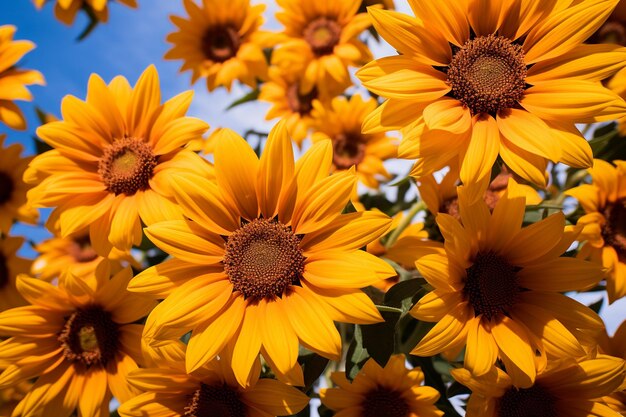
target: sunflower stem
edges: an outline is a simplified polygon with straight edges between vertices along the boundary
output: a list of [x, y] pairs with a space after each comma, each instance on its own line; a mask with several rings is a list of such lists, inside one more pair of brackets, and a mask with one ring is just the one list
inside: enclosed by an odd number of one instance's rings
[[398, 225], [390, 234], [385, 244], [385, 248], [388, 249], [395, 243], [401, 234], [411, 223], [414, 217], [421, 211], [426, 209], [426, 205], [423, 201], [419, 200], [411, 206], [406, 216], [402, 218]]

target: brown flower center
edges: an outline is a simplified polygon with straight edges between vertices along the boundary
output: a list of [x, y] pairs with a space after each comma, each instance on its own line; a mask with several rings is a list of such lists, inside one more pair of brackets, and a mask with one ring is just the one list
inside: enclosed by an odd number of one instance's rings
[[91, 243], [89, 235], [84, 235], [73, 238], [68, 251], [70, 255], [74, 258], [76, 262], [81, 263], [86, 263], [95, 260], [98, 256], [96, 252], [91, 245]]
[[7, 263], [7, 259], [3, 253], [0, 253], [0, 289], [1, 289], [7, 286], [9, 282], [9, 271]]
[[13, 178], [8, 174], [4, 172], [0, 171], [0, 205], [1, 205], [11, 200], [11, 197], [14, 190], [15, 184], [14, 186]]
[[241, 38], [237, 30], [231, 26], [216, 26], [208, 29], [203, 36], [201, 46], [206, 58], [216, 62], [225, 62], [236, 55], [241, 45]]
[[78, 361], [87, 366], [98, 365], [105, 366], [109, 360], [113, 359], [118, 351], [119, 345], [118, 341], [119, 331], [118, 324], [111, 319], [111, 315], [99, 306], [95, 305], [76, 310], [67, 320], [63, 329], [60, 334], [58, 339], [64, 350], [64, 356], [69, 360], [74, 362]]
[[241, 400], [237, 391], [226, 385], [216, 386], [201, 384], [200, 388], [195, 391], [188, 404], [185, 408], [185, 413], [182, 417], [247, 417], [247, 407]]
[[235, 291], [239, 291], [246, 298], [250, 298], [254, 300], [267, 299], [272, 299], [276, 296], [280, 297], [291, 285], [298, 284], [304, 270], [304, 263], [305, 259], [299, 246], [300, 240], [290, 228], [277, 221], [269, 219], [256, 219], [246, 224], [229, 236], [226, 243], [224, 259], [224, 267], [230, 281], [233, 285]]
[[303, 31], [303, 37], [309, 44], [313, 52], [318, 56], [332, 54], [335, 46], [339, 43], [342, 29], [337, 21], [326, 17], [319, 17], [308, 24]]
[[402, 396], [400, 392], [382, 386], [378, 386], [366, 395], [362, 404], [363, 414], [362, 412], [363, 417], [408, 417], [411, 411], [407, 402]]
[[605, 243], [612, 246], [616, 251], [621, 262], [626, 262], [626, 198], [622, 198], [613, 203], [607, 204], [603, 213], [606, 220], [605, 224], [602, 230], [602, 235]]
[[491, 252], [483, 253], [478, 252], [472, 265], [466, 270], [467, 278], [465, 284], [464, 291], [477, 316], [482, 314], [489, 320], [508, 313], [509, 309], [514, 305], [520, 290], [516, 273], [520, 269], [510, 264], [504, 258]]
[[618, 20], [607, 20], [590, 39], [589, 42], [594, 43], [611, 43], [626, 46], [626, 27], [625, 23]]
[[455, 53], [447, 70], [447, 81], [452, 89], [451, 94], [469, 108], [472, 114], [486, 113], [495, 115], [498, 111], [514, 107], [522, 98], [526, 87], [525, 80], [527, 73], [523, 50], [520, 45], [513, 44], [511, 40], [502, 36], [488, 35], [469, 40]]
[[517, 389], [514, 387], [509, 388], [502, 397], [498, 400], [498, 417], [556, 417], [557, 413], [554, 398], [546, 389], [536, 384], [531, 387], [526, 389]]
[[105, 149], [102, 157], [99, 162], [98, 172], [108, 191], [117, 195], [121, 194], [134, 195], [137, 191], [149, 188], [149, 181], [152, 177], [153, 171], [157, 164], [157, 158], [154, 154], [150, 145], [137, 138], [125, 138], [116, 141]]
[[348, 169], [354, 165], [357, 165], [364, 160], [366, 146], [363, 135], [359, 133], [339, 133], [333, 140], [333, 162], [336, 168], [340, 170]]
[[318, 97], [318, 93], [317, 88], [314, 87], [311, 91], [305, 94], [301, 94], [299, 90], [299, 83], [294, 83], [289, 86], [286, 91], [286, 97], [290, 110], [294, 113], [298, 113], [301, 115], [308, 115], [311, 111], [313, 107], [312, 103]]

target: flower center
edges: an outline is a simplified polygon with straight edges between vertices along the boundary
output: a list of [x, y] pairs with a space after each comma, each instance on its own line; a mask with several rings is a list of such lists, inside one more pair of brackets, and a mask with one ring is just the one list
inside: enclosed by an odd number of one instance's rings
[[68, 251], [70, 255], [74, 258], [76, 262], [81, 263], [85, 263], [90, 262], [97, 258], [98, 256], [96, 252], [91, 245], [89, 235], [84, 235], [73, 238]]
[[7, 263], [7, 259], [3, 253], [0, 253], [0, 289], [1, 289], [8, 285], [9, 279], [9, 271]]
[[304, 270], [304, 263], [305, 259], [299, 246], [300, 240], [290, 228], [277, 221], [269, 219], [256, 219], [246, 224], [229, 236], [225, 246], [224, 267], [230, 281], [233, 285], [235, 291], [239, 291], [246, 298], [250, 298], [254, 300], [267, 299], [272, 299], [276, 296], [280, 297], [291, 285], [298, 284]]
[[363, 135], [351, 133], [340, 133], [333, 139], [333, 162], [336, 168], [340, 170], [348, 169], [354, 165], [357, 165], [364, 160], [366, 146]]
[[622, 198], [613, 203], [607, 204], [604, 210], [604, 215], [606, 222], [602, 230], [602, 235], [605, 243], [612, 246], [616, 251], [621, 262], [626, 262], [626, 198]]
[[313, 52], [318, 56], [332, 54], [335, 46], [339, 43], [341, 34], [341, 26], [335, 20], [324, 17], [319, 17], [308, 24], [303, 31], [303, 37], [309, 44]]
[[78, 361], [87, 366], [98, 365], [105, 366], [109, 360], [114, 358], [118, 350], [118, 337], [119, 329], [117, 324], [111, 318], [110, 314], [98, 306], [94, 305], [75, 311], [67, 320], [63, 329], [60, 334], [58, 339], [64, 350], [64, 356], [69, 360], [74, 362]]
[[408, 417], [411, 410], [406, 401], [399, 392], [382, 386], [378, 386], [367, 394], [362, 404], [363, 414], [362, 412], [363, 417], [379, 417], [383, 416], [388, 417]]
[[286, 97], [290, 110], [294, 113], [298, 113], [301, 115], [308, 115], [311, 111], [313, 107], [312, 105], [313, 101], [318, 97], [318, 93], [317, 88], [314, 87], [311, 91], [305, 94], [301, 94], [299, 91], [299, 83], [295, 83], [290, 85], [287, 89], [286, 93]]
[[14, 190], [14, 185], [13, 178], [5, 172], [0, 172], [0, 205], [10, 201], [12, 194]]
[[153, 153], [152, 148], [148, 144], [137, 138], [124, 138], [113, 143], [106, 148], [102, 157], [99, 162], [98, 172], [107, 188], [107, 190], [117, 195], [121, 194], [134, 195], [137, 191], [149, 188], [149, 181], [153, 175], [153, 171], [157, 164], [157, 158]]
[[516, 273], [520, 269], [511, 265], [503, 258], [491, 252], [478, 253], [472, 265], [466, 271], [467, 275], [464, 290], [475, 312], [475, 316], [482, 314], [489, 320], [504, 314], [514, 305], [520, 290]]
[[557, 415], [554, 399], [550, 393], [539, 385], [536, 384], [531, 387], [526, 389], [517, 389], [514, 387], [509, 388], [502, 397], [498, 400], [498, 417], [556, 417]]
[[474, 114], [486, 113], [495, 115], [498, 111], [514, 107], [523, 96], [526, 85], [525, 80], [527, 72], [524, 60], [524, 54], [520, 45], [513, 44], [509, 39], [502, 36], [488, 35], [469, 40], [455, 53], [447, 70], [447, 81], [452, 89], [451, 95], [460, 101]]
[[216, 26], [208, 29], [205, 33], [202, 39], [202, 50], [206, 57], [211, 60], [217, 62], [225, 62], [236, 55], [241, 45], [241, 38], [237, 30], [231, 26]]
[[182, 417], [247, 417], [247, 406], [240, 400], [238, 392], [227, 385], [215, 386], [201, 384], [200, 388], [196, 390], [188, 404], [185, 408], [185, 413]]

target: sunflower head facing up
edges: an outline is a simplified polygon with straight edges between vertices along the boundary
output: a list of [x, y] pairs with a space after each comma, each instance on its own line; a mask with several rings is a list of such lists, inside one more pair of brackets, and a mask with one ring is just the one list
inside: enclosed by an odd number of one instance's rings
[[295, 67], [304, 72], [301, 88], [301, 93], [307, 93], [315, 87], [320, 91], [325, 91], [327, 87], [340, 85], [345, 89], [351, 84], [347, 66], [361, 66], [372, 59], [369, 48], [357, 37], [372, 24], [365, 13], [357, 14], [361, 0], [349, 0], [338, 2], [331, 0], [325, 0], [304, 3], [297, 0], [279, 0], [278, 3], [283, 9], [275, 16], [285, 27], [279, 47], [273, 52], [272, 63], [290, 71]]
[[200, 78], [206, 78], [208, 90], [212, 91], [221, 85], [230, 91], [233, 81], [237, 80], [255, 89], [258, 79], [266, 80], [267, 76], [267, 61], [262, 49], [268, 46], [268, 36], [258, 28], [263, 24], [262, 12], [266, 9], [264, 5], [251, 6], [249, 0], [236, 0], [232, 1], [212, 0], [204, 1], [201, 7], [192, 0], [184, 0], [184, 6], [190, 18], [171, 16], [172, 22], [178, 27], [178, 31], [168, 35], [167, 40], [174, 45], [165, 55], [166, 60], [184, 60], [181, 71], [192, 70], [192, 84]]
[[590, 259], [602, 265], [606, 270], [607, 290], [610, 304], [626, 295], [626, 161], [617, 160], [612, 163], [597, 159], [593, 161], [595, 166], [589, 170], [592, 180], [592, 184], [586, 184], [567, 190], [566, 194], [576, 198], [586, 213], [579, 219], [577, 224], [585, 226], [579, 237], [580, 241], [584, 243], [579, 253], [580, 257]]
[[491, 213], [483, 200], [471, 204], [462, 187], [459, 192], [460, 221], [445, 213], [438, 214], [436, 220], [445, 241], [437, 253], [429, 253], [417, 260], [417, 268], [434, 290], [421, 298], [410, 313], [420, 320], [438, 323], [421, 341], [411, 353], [421, 356], [428, 356], [445, 351], [458, 353], [466, 345], [464, 365], [476, 375], [484, 375], [500, 358], [516, 386], [525, 388], [532, 385], [538, 369], [545, 365], [547, 360], [562, 357], [581, 357], [597, 345], [596, 341], [604, 326], [600, 317], [587, 307], [560, 293], [588, 289], [596, 285], [603, 275], [601, 267], [575, 258], [559, 256], [567, 250], [580, 230], [566, 229], [564, 215], [560, 212], [522, 229], [525, 207], [525, 195], [513, 181], [509, 180], [508, 188]]
[[431, 387], [421, 386], [424, 380], [424, 375], [420, 368], [407, 369], [405, 363], [405, 357], [402, 353], [390, 357], [384, 368], [379, 365], [373, 358], [369, 359], [352, 381], [347, 380], [345, 372], [332, 372], [331, 379], [339, 388], [321, 389], [320, 394], [322, 403], [342, 416], [361, 417], [380, 417], [443, 416], [443, 411], [437, 409], [434, 403], [439, 399], [440, 395], [438, 391]]
[[154, 67], [150, 66], [141, 76], [133, 89], [124, 77], [117, 77], [108, 85], [95, 74], [90, 77], [86, 102], [70, 95], [62, 100], [63, 120], [46, 124], [38, 128], [37, 135], [55, 149], [36, 156], [24, 176], [26, 182], [38, 184], [28, 193], [29, 202], [38, 207], [55, 207], [46, 224], [64, 238], [88, 228], [94, 250], [101, 256], [107, 256], [113, 247], [125, 252], [141, 240], [141, 223], [150, 224], [156, 221], [181, 217], [180, 208], [172, 201], [167, 176], [174, 171], [183, 174], [192, 172], [209, 177], [213, 174], [207, 162], [185, 147], [190, 141], [199, 139], [208, 128], [206, 122], [185, 116], [193, 95], [192, 91], [182, 93], [162, 104], [158, 75]]
[[331, 139], [333, 146], [333, 168], [339, 171], [349, 169], [354, 166], [361, 183], [371, 188], [378, 189], [380, 181], [389, 180], [392, 176], [387, 171], [383, 164], [385, 160], [395, 157], [397, 153], [397, 146], [394, 139], [382, 133], [372, 134], [362, 134], [361, 129], [362, 123], [367, 114], [374, 110], [377, 104], [376, 100], [372, 98], [365, 100], [359, 95], [354, 95], [349, 100], [344, 97], [336, 97], [328, 105], [318, 101], [313, 101], [313, 126], [314, 132], [311, 139], [314, 143], [321, 140]]
[[[588, 143], [576, 128], [574, 124], [616, 119], [626, 115], [626, 102], [599, 83], [626, 64], [626, 49], [615, 45], [588, 45], [583, 43], [602, 23], [617, 4], [618, 0], [594, 0], [585, 2], [474, 0], [463, 2], [448, 0], [437, 2], [410, 0], [415, 17], [376, 8], [368, 9], [375, 28], [401, 55], [379, 59], [368, 64], [356, 73], [364, 86], [388, 100], [367, 117], [363, 127], [366, 133], [404, 129], [403, 157], [418, 160], [411, 175], [421, 177], [442, 168], [452, 159], [458, 160], [461, 181], [467, 185], [476, 184], [488, 176], [498, 155], [512, 171], [531, 183], [545, 186], [545, 166], [547, 161], [561, 162], [574, 167], [586, 168], [592, 165], [592, 152]], [[481, 193], [474, 193], [475, 200]]]
[[452, 376], [459, 382], [473, 390], [467, 405], [467, 417], [531, 417], [540, 416], [545, 417], [572, 416], [590, 417], [594, 416], [617, 417], [622, 415], [607, 406], [602, 397], [615, 393], [623, 383], [625, 375], [625, 363], [623, 359], [605, 355], [599, 355], [595, 358], [586, 358], [577, 362], [571, 359], [556, 360], [539, 372], [533, 385], [523, 388], [516, 387], [510, 375], [495, 367], [485, 374], [480, 376], [473, 375], [466, 369], [455, 369], [451, 371]]
[[253, 367], [260, 353], [278, 377], [293, 384], [303, 384], [303, 373], [297, 362], [299, 344], [327, 358], [339, 359], [341, 350], [341, 338], [333, 322], [374, 323], [382, 319], [373, 303], [360, 289], [395, 275], [393, 268], [382, 260], [360, 249], [383, 234], [391, 221], [385, 214], [369, 212], [341, 214], [353, 193], [357, 177], [352, 169], [328, 176], [332, 163], [332, 143], [328, 140], [315, 143], [295, 164], [291, 140], [287, 133], [285, 123], [281, 122], [271, 132], [260, 160], [245, 140], [226, 128], [219, 131], [215, 146], [215, 163], [216, 183], [199, 177], [194, 178], [174, 177], [172, 181], [175, 197], [188, 219], [163, 222], [148, 227], [145, 234], [158, 246], [175, 258], [138, 274], [129, 285], [131, 291], [149, 293], [164, 300], [149, 316], [144, 337], [148, 346], [158, 346], [165, 340], [179, 337], [191, 331], [186, 357], [186, 369], [191, 373], [227, 349], [232, 349], [232, 365], [237, 380], [243, 386], [249, 385]]
[[[83, 10], [94, 16], [98, 22], [108, 22], [109, 13], [108, 4], [110, 0], [56, 0], [54, 7], [54, 12], [57, 19], [67, 25], [72, 25], [78, 13]], [[137, 8], [137, 0], [116, 0], [117, 3], [120, 3], [132, 8]], [[49, 0], [33, 0], [37, 9], [41, 9]]]
[[133, 324], [146, 316], [156, 303], [150, 299], [129, 293], [125, 288], [132, 275], [130, 268], [124, 269], [110, 278], [107, 269], [101, 268], [88, 280], [83, 280], [66, 273], [59, 277], [58, 286], [24, 275], [18, 276], [17, 287], [23, 297], [28, 301], [28, 305], [0, 312], [0, 335], [9, 337], [0, 345], [0, 365], [6, 368], [0, 376], [0, 389], [15, 386], [23, 381], [36, 379], [32, 388], [17, 407], [13, 415], [51, 415], [67, 417], [78, 409], [78, 415], [89, 416], [108, 415], [112, 396], [122, 403], [139, 393], [127, 381], [127, 374], [144, 362], [140, 348], [143, 325]]
[[35, 48], [35, 44], [29, 41], [23, 40], [14, 41], [13, 39], [16, 29], [13, 25], [0, 26], [0, 121], [13, 129], [20, 130], [26, 130], [26, 122], [22, 112], [14, 102], [15, 100], [32, 101], [32, 94], [25, 86], [35, 84], [41, 85], [45, 84], [44, 77], [40, 72], [33, 70], [20, 69], [17, 65], [23, 56]]

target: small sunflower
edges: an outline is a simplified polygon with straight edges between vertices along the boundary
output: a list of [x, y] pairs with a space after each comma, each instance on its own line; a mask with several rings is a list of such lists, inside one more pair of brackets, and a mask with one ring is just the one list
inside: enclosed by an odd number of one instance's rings
[[17, 256], [17, 252], [24, 243], [24, 239], [20, 237], [14, 237], [6, 236], [0, 240], [0, 312], [8, 309], [26, 304], [26, 300], [21, 296], [16, 287], [16, 279], [19, 274], [28, 273], [31, 267], [32, 261]]
[[130, 291], [146, 292], [165, 299], [150, 315], [144, 336], [149, 345], [159, 346], [161, 340], [176, 339], [191, 330], [185, 368], [191, 372], [207, 363], [227, 347], [233, 347], [232, 366], [239, 383], [245, 387], [250, 380], [252, 367], [260, 352], [278, 377], [295, 384], [303, 384], [302, 371], [297, 362], [299, 344], [327, 358], [340, 359], [341, 338], [333, 322], [372, 323], [380, 321], [381, 317], [374, 304], [360, 289], [396, 274], [391, 266], [377, 257], [359, 249], [383, 234], [391, 221], [385, 214], [369, 212], [341, 214], [352, 194], [356, 183], [355, 172], [347, 171], [328, 176], [332, 162], [332, 146], [329, 140], [315, 144], [294, 165], [292, 145], [284, 123], [280, 123], [271, 131], [260, 161], [246, 141], [228, 129], [219, 131], [214, 151], [216, 184], [200, 177], [195, 178], [173, 177], [172, 184], [176, 200], [189, 220], [176, 220], [148, 226], [145, 233], [155, 244], [174, 258], [140, 273], [129, 284]]
[[[74, 21], [78, 13], [82, 10], [93, 15], [99, 22], [107, 22], [109, 14], [108, 5], [112, 0], [56, 0], [54, 8], [55, 15], [58, 20], [67, 25], [71, 25]], [[117, 2], [132, 8], [137, 8], [137, 0], [114, 0]], [[37, 9], [41, 9], [45, 4], [52, 0], [33, 0]]]
[[586, 359], [577, 363], [570, 360], [557, 361], [550, 363], [550, 367], [539, 373], [534, 383], [526, 388], [517, 388], [509, 375], [497, 368], [493, 368], [487, 373], [479, 377], [472, 376], [468, 369], [455, 369], [450, 372], [456, 380], [472, 390], [467, 406], [466, 417], [558, 417], [565, 416], [588, 417], [618, 417], [622, 415], [607, 406], [600, 398], [614, 392], [623, 383], [625, 375], [624, 360], [600, 354], [596, 359]]
[[[435, 215], [440, 212], [446, 213], [460, 220], [458, 197], [457, 188], [460, 184], [458, 168], [452, 166], [439, 183], [437, 182], [432, 174], [424, 177], [419, 180], [417, 186], [420, 196], [428, 208], [431, 213]], [[483, 199], [492, 212], [500, 198], [506, 190], [509, 178], [515, 178], [504, 165], [501, 171], [488, 185], [483, 194]], [[518, 189], [524, 193], [527, 205], [536, 205], [541, 203], [542, 198], [536, 190], [528, 185], [522, 184], [518, 184]]]
[[444, 412], [437, 409], [434, 403], [439, 399], [440, 395], [436, 389], [428, 386], [422, 386], [424, 379], [424, 373], [418, 368], [407, 370], [405, 364], [405, 355], [399, 354], [391, 357], [383, 369], [373, 358], [369, 359], [352, 382], [347, 379], [344, 372], [332, 372], [331, 379], [339, 388], [321, 389], [320, 396], [322, 403], [336, 412], [335, 416], [350, 417], [428, 417], [443, 416]]
[[124, 77], [117, 77], [108, 85], [95, 73], [90, 77], [86, 102], [70, 95], [64, 98], [61, 105], [64, 120], [45, 124], [37, 129], [38, 136], [55, 149], [35, 157], [25, 175], [26, 182], [39, 183], [27, 193], [29, 201], [36, 207], [56, 207], [46, 223], [51, 230], [60, 230], [61, 238], [89, 228], [92, 245], [98, 254], [106, 257], [112, 246], [122, 251], [128, 251], [133, 244], [139, 244], [142, 236], [141, 222], [148, 224], [163, 220], [181, 217], [180, 208], [170, 199], [171, 193], [167, 178], [172, 173], [196, 172], [208, 176], [212, 175], [209, 164], [196, 154], [184, 148], [187, 143], [202, 136], [209, 126], [203, 121], [185, 116], [193, 95], [191, 91], [179, 95], [162, 104], [158, 75], [154, 66], [149, 66], [132, 89]]
[[364, 86], [387, 100], [366, 118], [364, 133], [404, 129], [405, 158], [419, 158], [412, 172], [413, 177], [421, 177], [438, 170], [452, 159], [458, 160], [461, 181], [466, 185], [478, 183], [489, 175], [498, 155], [513, 172], [532, 183], [545, 186], [544, 166], [547, 160], [585, 169], [592, 165], [592, 149], [574, 124], [615, 119], [626, 115], [626, 102], [598, 82], [626, 65], [626, 47], [582, 44], [605, 20], [619, 1], [615, 0], [592, 0], [580, 2], [547, 2], [536, 0], [521, 2], [472, 0], [464, 3], [456, 0], [428, 1], [409, 0], [416, 18], [396, 12], [371, 8], [369, 12], [376, 31], [403, 55], [382, 58], [370, 63], [356, 73]]
[[58, 237], [53, 237], [38, 244], [34, 248], [39, 254], [33, 263], [31, 273], [41, 279], [49, 281], [59, 276], [66, 271], [79, 278], [85, 278], [94, 274], [97, 267], [106, 259], [113, 273], [117, 273], [126, 265], [131, 265], [139, 270], [140, 266], [137, 261], [128, 253], [113, 248], [107, 259], [99, 256], [91, 244], [88, 231], [84, 231], [64, 238]]
[[220, 86], [225, 86], [229, 91], [235, 79], [253, 88], [257, 87], [257, 79], [267, 79], [267, 61], [262, 49], [267, 46], [268, 36], [258, 28], [263, 24], [262, 14], [266, 5], [250, 5], [249, 0], [204, 0], [202, 6], [198, 6], [193, 0], [184, 0], [184, 6], [189, 16], [189, 20], [178, 16], [171, 16], [171, 20], [180, 30], [167, 36], [167, 41], [175, 45], [164, 55], [167, 60], [184, 60], [181, 71], [192, 70], [192, 84], [200, 78], [206, 78], [208, 90], [212, 91]]
[[365, 13], [357, 14], [361, 0], [345, 0], [340, 2], [333, 0], [323, 0], [312, 2], [303, 2], [299, 0], [277, 0], [277, 4], [284, 9], [275, 14], [277, 18], [285, 27], [280, 44], [273, 53], [272, 63], [288, 71], [301, 70], [305, 72], [300, 87], [300, 93], [305, 94], [316, 88], [321, 92], [326, 92], [329, 86], [335, 91], [339, 85], [342, 90], [352, 85], [347, 66], [359, 67], [370, 61], [372, 57], [368, 47], [357, 37], [372, 24]]
[[578, 224], [585, 225], [579, 238], [580, 242], [585, 242], [579, 252], [580, 257], [592, 260], [603, 265], [607, 270], [607, 290], [610, 304], [626, 295], [626, 161], [614, 161], [615, 167], [606, 161], [595, 159], [593, 168], [589, 170], [592, 178], [592, 183], [579, 186], [566, 191], [566, 194], [576, 198], [586, 213], [578, 220]]
[[117, 412], [123, 417], [161, 416], [176, 417], [216, 416], [249, 417], [269, 417], [295, 415], [308, 404], [309, 398], [297, 389], [272, 379], [264, 378], [259, 379], [260, 365], [256, 370], [256, 375], [251, 382], [251, 386], [244, 388], [239, 385], [227, 360], [214, 360], [201, 367], [192, 374], [187, 374], [185, 370], [185, 354], [183, 346], [177, 345], [168, 346], [168, 358], [159, 360], [156, 364], [159, 368], [137, 369], [128, 376], [129, 384], [144, 392], [121, 405]]
[[27, 203], [26, 193], [32, 186], [25, 183], [22, 178], [25, 171], [32, 157], [21, 158], [20, 155], [23, 149], [20, 144], [14, 144], [4, 147], [5, 135], [0, 135], [0, 233], [7, 234], [15, 220], [30, 223], [35, 223], [38, 217], [38, 211]]
[[32, 101], [32, 93], [24, 86], [34, 84], [45, 85], [44, 77], [40, 72], [33, 70], [20, 69], [17, 65], [19, 60], [27, 53], [35, 48], [35, 44], [29, 41], [24, 40], [14, 41], [13, 38], [17, 27], [11, 25], [0, 26], [0, 120], [11, 128], [19, 130], [26, 130], [26, 123], [23, 114], [14, 102], [15, 100]]
[[[314, 88], [310, 91], [304, 94], [300, 92], [302, 73], [284, 71], [273, 65], [269, 70], [269, 80], [261, 86], [258, 99], [272, 104], [265, 117], [267, 121], [277, 118], [285, 121], [289, 133], [297, 144], [301, 147], [303, 140], [307, 137], [312, 124], [313, 100], [322, 100], [325, 104], [330, 100], [320, 97], [318, 90]], [[333, 92], [339, 94], [344, 90]]]
[[16, 386], [19, 382], [37, 378], [32, 388], [16, 408], [13, 416], [30, 416], [37, 415], [68, 417], [77, 409], [80, 417], [108, 415], [111, 395], [119, 401], [126, 401], [138, 393], [126, 380], [127, 374], [143, 362], [140, 344], [142, 325], [132, 324], [146, 315], [155, 305], [154, 301], [127, 292], [125, 288], [132, 275], [129, 267], [109, 279], [105, 272], [97, 273], [91, 285], [69, 274], [60, 276], [58, 287], [41, 280], [21, 275], [17, 282], [18, 289], [31, 305], [15, 308], [0, 313], [0, 335], [9, 337], [0, 344], [0, 363], [9, 364], [0, 376], [0, 389]]
[[328, 106], [319, 101], [313, 101], [312, 123], [314, 130], [312, 137], [313, 143], [322, 140], [331, 139], [333, 146], [333, 166], [336, 171], [346, 170], [354, 166], [360, 182], [368, 187], [375, 189], [379, 188], [381, 180], [388, 180], [392, 177], [384, 167], [383, 162], [397, 155], [397, 146], [394, 139], [382, 133], [372, 134], [361, 134], [361, 127], [365, 117], [376, 108], [377, 102], [373, 97], [365, 100], [359, 95], [354, 95], [349, 100], [344, 97], [335, 97]]
[[525, 206], [525, 196], [510, 179], [508, 188], [491, 213], [483, 200], [470, 204], [462, 188], [459, 194], [461, 223], [449, 214], [438, 213], [436, 221], [446, 242], [438, 253], [422, 256], [417, 262], [417, 268], [434, 290], [421, 298], [410, 313], [419, 320], [437, 323], [411, 353], [421, 356], [428, 356], [445, 351], [459, 351], [466, 344], [464, 365], [476, 375], [486, 374], [499, 358], [517, 387], [531, 387], [536, 375], [536, 363], [545, 365], [547, 358], [585, 356], [587, 348], [595, 347], [604, 326], [602, 321], [592, 310], [560, 293], [567, 291], [583, 290], [593, 287], [602, 277], [602, 268], [592, 263], [569, 257], [559, 257], [575, 239], [576, 231], [565, 230], [565, 216], [560, 212], [522, 229]]

